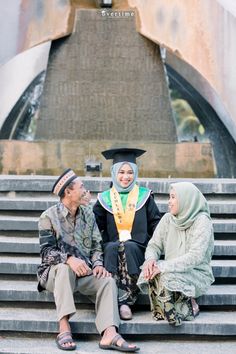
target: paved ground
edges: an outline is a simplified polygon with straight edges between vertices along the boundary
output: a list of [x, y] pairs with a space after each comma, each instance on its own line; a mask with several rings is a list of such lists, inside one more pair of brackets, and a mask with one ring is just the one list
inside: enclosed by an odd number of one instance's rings
[[[236, 354], [236, 338], [210, 338], [189, 337], [167, 338], [169, 337], [152, 336], [149, 338], [142, 338], [133, 336], [128, 339], [134, 342], [141, 348], [139, 352], [141, 354], [226, 354]], [[58, 350], [54, 341], [55, 336], [45, 336], [37, 338], [36, 336], [28, 337], [26, 338], [21, 335], [17, 336], [17, 337], [10, 334], [1, 333], [0, 340], [0, 353], [16, 354], [43, 354], [47, 353], [51, 354], [62, 353], [64, 351]], [[99, 336], [83, 336], [78, 337], [75, 341], [77, 344], [77, 350], [70, 353], [81, 354], [90, 354], [95, 353], [114, 354], [115, 351], [106, 350], [105, 352], [98, 347]]]

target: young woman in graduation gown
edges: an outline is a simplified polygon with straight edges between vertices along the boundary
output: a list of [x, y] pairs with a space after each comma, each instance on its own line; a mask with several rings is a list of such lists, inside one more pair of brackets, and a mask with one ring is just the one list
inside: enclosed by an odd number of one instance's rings
[[98, 199], [94, 207], [94, 211], [97, 223], [101, 233], [103, 241], [104, 259], [104, 266], [113, 276], [116, 280], [118, 288], [118, 300], [121, 319], [128, 320], [132, 318], [132, 314], [130, 306], [134, 304], [140, 291], [136, 284], [140, 271], [140, 267], [144, 260], [144, 255], [147, 244], [153, 233], [161, 217], [160, 213], [157, 207], [150, 189], [143, 187], [137, 185], [138, 169], [136, 162], [136, 158], [145, 152], [144, 150], [127, 148], [125, 149], [116, 149], [108, 150], [103, 152], [104, 157], [108, 159], [113, 159], [113, 164], [111, 170], [112, 184], [112, 188], [98, 195]]

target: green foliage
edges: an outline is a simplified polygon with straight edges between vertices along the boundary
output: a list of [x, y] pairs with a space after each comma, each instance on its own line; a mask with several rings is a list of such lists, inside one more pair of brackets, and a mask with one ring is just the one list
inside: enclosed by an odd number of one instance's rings
[[208, 141], [204, 134], [205, 134], [205, 130], [203, 126], [200, 122], [197, 116], [196, 116], [188, 102], [181, 97], [177, 90], [171, 90], [171, 103], [175, 119], [176, 120], [177, 132], [179, 140], [184, 140], [191, 141], [195, 140], [200, 141]]

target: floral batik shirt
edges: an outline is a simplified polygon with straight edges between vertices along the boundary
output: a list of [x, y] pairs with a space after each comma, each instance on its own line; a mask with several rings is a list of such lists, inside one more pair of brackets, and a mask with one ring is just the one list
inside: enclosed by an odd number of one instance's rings
[[40, 254], [42, 258], [41, 264], [38, 268], [38, 279], [39, 281], [38, 290], [42, 291], [47, 280], [49, 271], [51, 266], [61, 263], [66, 263], [69, 256], [74, 256], [83, 260], [92, 268], [103, 265], [102, 249], [101, 242], [101, 236], [97, 226], [91, 206], [80, 206], [75, 217], [72, 216], [67, 208], [60, 202], [41, 213], [38, 225], [39, 229]]

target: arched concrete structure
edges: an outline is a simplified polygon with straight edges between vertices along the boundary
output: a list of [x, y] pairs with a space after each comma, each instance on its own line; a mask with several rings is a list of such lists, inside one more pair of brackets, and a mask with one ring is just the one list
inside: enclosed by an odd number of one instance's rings
[[41, 43], [65, 36], [71, 33], [73, 29], [74, 17], [74, 10], [70, 0], [39, 0], [35, 1], [21, 0], [12, 0], [10, 1], [4, 1], [4, 4], [1, 4], [0, 19], [1, 23], [0, 40], [0, 47], [5, 49], [0, 51], [0, 66], [4, 64], [18, 54]]
[[[73, 31], [75, 12], [75, 8], [96, 8], [96, 0], [29, 0], [13, 0], [9, 1], [4, 1], [4, 5], [1, 4], [0, 19], [1, 24], [0, 39], [0, 48], [4, 48], [4, 50], [0, 52], [0, 66], [4, 64], [9, 60], [18, 54], [41, 43], [57, 39], [69, 35]], [[113, 0], [113, 9], [123, 9], [128, 7], [128, 0]]]
[[[4, 124], [4, 120], [28, 85], [38, 75], [40, 71], [44, 70], [47, 63], [48, 53], [52, 39], [53, 40], [64, 37], [72, 33], [74, 25], [75, 11], [76, 8], [96, 8], [96, 0], [37, 0], [33, 1], [25, 0], [12, 0], [8, 2], [4, 0], [4, 6], [0, 4], [0, 21], [1, 25], [0, 38], [0, 47], [5, 49], [0, 51], [0, 81], [2, 84], [2, 92], [0, 91], [0, 128]], [[114, 4], [114, 8], [124, 8], [128, 6], [127, 0], [113, 0]], [[13, 93], [12, 85], [15, 89]], [[31, 51], [32, 47], [36, 47]], [[37, 63], [41, 61], [40, 65]], [[21, 69], [19, 73], [19, 66]], [[15, 69], [19, 74], [17, 75]]]
[[17, 55], [0, 67], [0, 80], [1, 84], [0, 89], [0, 128], [1, 130], [4, 123], [12, 108], [25, 90], [39, 73], [46, 70], [49, 51], [50, 49], [50, 42], [46, 42], [36, 46], [21, 53]]
[[[167, 62], [189, 82], [209, 103], [214, 109], [236, 142], [236, 103], [235, 99], [236, 91], [236, 70], [235, 66], [236, 52], [236, 43], [235, 39], [236, 31], [236, 8], [235, 1], [231, 0], [160, 0], [156, 1], [148, 0], [128, 0], [130, 6], [136, 9], [139, 15], [139, 20], [137, 23], [137, 29], [140, 33], [166, 48], [169, 54], [167, 54]], [[194, 67], [195, 75], [192, 75], [191, 67]], [[199, 73], [198, 77], [195, 72]]]
[[172, 68], [166, 63], [166, 67], [171, 88], [177, 90], [181, 97], [188, 102], [200, 122], [203, 126], [205, 131], [204, 135], [211, 143], [213, 148], [218, 177], [226, 177], [234, 178], [236, 175], [236, 165], [235, 161], [236, 153], [236, 143], [212, 107], [203, 96], [200, 95], [198, 91], [194, 89], [195, 88]]
[[[146, 37], [167, 48], [167, 62], [191, 84], [209, 103], [214, 109], [236, 142], [236, 104], [235, 100], [236, 90], [236, 71], [234, 63], [236, 56], [236, 6], [234, 0], [160, 0], [156, 1], [150, 0], [113, 0], [115, 9], [130, 7], [135, 8], [138, 13], [137, 30]], [[11, 0], [11, 2], [4, 2], [0, 15], [2, 29], [0, 33], [0, 47], [6, 49], [0, 53], [0, 66], [19, 53], [40, 43], [62, 37], [71, 33], [73, 29], [74, 7], [96, 7], [96, 0], [55, 0], [45, 1]], [[191, 67], [194, 67], [195, 75], [192, 75]]]
[[[168, 49], [167, 62], [199, 91], [202, 96], [206, 98], [236, 141], [236, 120], [235, 115], [236, 107], [234, 102], [235, 72], [233, 65], [236, 44], [232, 41], [236, 31], [235, 16], [231, 1], [211, 0], [160, 0], [156, 1], [146, 0], [114, 0], [114, 8], [119, 9], [120, 3], [123, 8], [127, 6], [136, 8], [138, 16], [137, 30], [143, 35], [164, 47]], [[74, 8], [84, 6], [89, 3], [89, 7], [95, 7], [95, 0], [88, 1], [84, 0], [59, 0], [31, 2], [27, 0], [12, 0], [11, 4], [5, 7], [1, 15], [8, 19], [7, 27], [11, 38], [0, 36], [0, 45], [4, 47], [7, 42], [11, 43], [11, 47], [7, 47], [5, 53], [0, 54], [0, 65], [6, 62], [16, 54], [46, 41], [62, 37], [72, 32], [74, 12]], [[17, 5], [14, 9], [15, 20], [9, 23], [9, 19], [12, 15], [12, 2]], [[192, 68], [200, 74], [193, 81]], [[224, 47], [228, 51], [221, 51]]]

